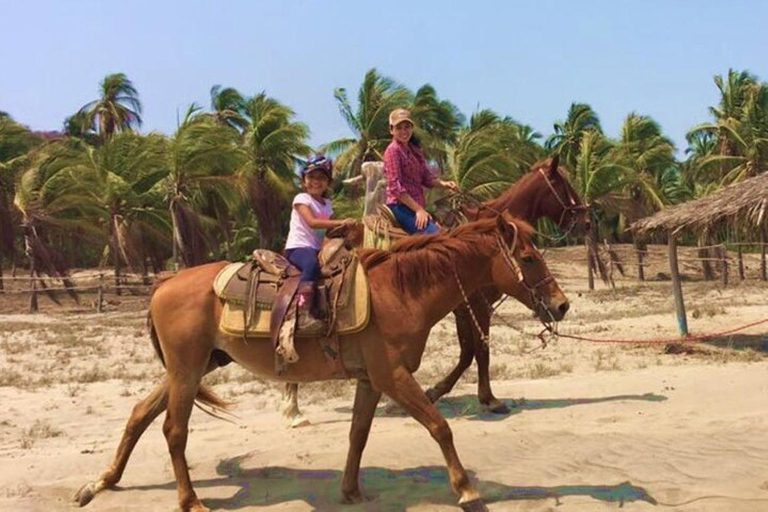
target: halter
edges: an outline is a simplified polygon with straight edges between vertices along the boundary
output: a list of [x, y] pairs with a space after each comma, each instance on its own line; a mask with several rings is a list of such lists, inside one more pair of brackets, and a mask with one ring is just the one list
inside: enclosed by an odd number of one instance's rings
[[[546, 276], [533, 285], [529, 285], [526, 281], [525, 276], [515, 254], [518, 238], [518, 229], [516, 225], [511, 224], [514, 228], [514, 236], [511, 246], [507, 247], [501, 235], [497, 233], [495, 238], [505, 263], [517, 280], [517, 283], [522, 285], [528, 291], [534, 311], [542, 309], [550, 315], [550, 321], [555, 321], [548, 309], [544, 303], [543, 299], [537, 290], [555, 279], [549, 271]], [[474, 325], [481, 338], [483, 345], [488, 348], [488, 342], [489, 336], [482, 328], [470, 303], [469, 298], [463, 286], [455, 266], [453, 268], [454, 276], [459, 288]], [[542, 320], [542, 323], [549, 328], [549, 322]]]

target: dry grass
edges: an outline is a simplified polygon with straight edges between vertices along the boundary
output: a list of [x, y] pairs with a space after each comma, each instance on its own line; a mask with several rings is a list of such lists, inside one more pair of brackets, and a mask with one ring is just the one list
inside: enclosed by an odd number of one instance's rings
[[64, 432], [48, 423], [47, 421], [38, 420], [30, 427], [23, 430], [20, 441], [21, 448], [26, 449], [32, 448], [37, 441], [43, 439], [58, 437], [64, 434]]

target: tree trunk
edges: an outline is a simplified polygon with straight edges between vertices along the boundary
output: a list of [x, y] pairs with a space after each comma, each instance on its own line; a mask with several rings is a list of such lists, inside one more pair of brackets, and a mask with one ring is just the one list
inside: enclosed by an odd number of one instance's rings
[[170, 207], [170, 212], [172, 220], [172, 255], [173, 267], [174, 271], [179, 271], [179, 249], [177, 240], [178, 240], [180, 236], [178, 230], [178, 224], [176, 214], [174, 210], [174, 200], [172, 200]]

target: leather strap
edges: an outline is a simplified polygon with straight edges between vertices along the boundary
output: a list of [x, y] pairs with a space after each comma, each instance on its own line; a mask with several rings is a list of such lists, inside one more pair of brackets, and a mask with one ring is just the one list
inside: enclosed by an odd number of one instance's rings
[[273, 344], [273, 347], [277, 348], [279, 341], [279, 332], [289, 308], [299, 287], [300, 280], [300, 276], [293, 276], [286, 279], [283, 283], [280, 289], [273, 305], [270, 320], [270, 338]]

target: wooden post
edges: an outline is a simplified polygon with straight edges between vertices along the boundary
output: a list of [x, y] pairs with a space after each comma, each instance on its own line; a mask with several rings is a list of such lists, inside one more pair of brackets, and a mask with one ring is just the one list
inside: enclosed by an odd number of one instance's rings
[[29, 309], [30, 313], [34, 313], [38, 312], [38, 298], [36, 288], [37, 290], [37, 280], [35, 276], [34, 264], [32, 269], [30, 273], [31, 283], [31, 294], [30, 298]]
[[644, 271], [645, 244], [641, 245], [637, 243], [635, 245], [635, 249], [637, 257], [638, 267], [638, 280], [642, 282], [646, 281], [645, 280]]
[[766, 266], [766, 238], [765, 227], [761, 225], [760, 231], [761, 253], [760, 273], [762, 281], [767, 281], [768, 279], [767, 271]]
[[738, 268], [739, 278], [741, 281], [745, 281], [744, 267], [742, 251], [742, 247], [741, 243], [738, 243], [737, 248], [738, 246]]
[[103, 305], [104, 277], [104, 273], [99, 273], [99, 283], [97, 295], [97, 312], [102, 314], [103, 310]]
[[588, 277], [588, 287], [590, 291], [594, 290], [594, 283], [593, 264], [592, 253], [589, 241], [589, 234], [585, 238], [586, 253], [587, 257]]
[[675, 306], [679, 329], [682, 336], [688, 336], [688, 330], [687, 321], [678, 264], [676, 240], [674, 234], [670, 232], [668, 245], [669, 251], [669, 261], [675, 302]]
[[720, 260], [721, 275], [723, 286], [726, 287], [728, 286], [729, 271], [727, 257], [727, 251], [724, 243], [718, 247], [719, 258]]

